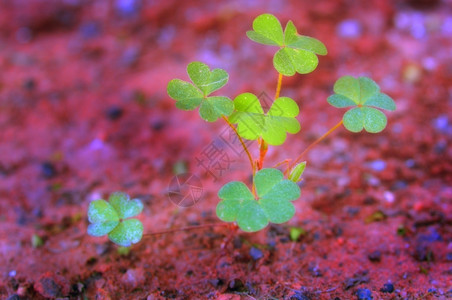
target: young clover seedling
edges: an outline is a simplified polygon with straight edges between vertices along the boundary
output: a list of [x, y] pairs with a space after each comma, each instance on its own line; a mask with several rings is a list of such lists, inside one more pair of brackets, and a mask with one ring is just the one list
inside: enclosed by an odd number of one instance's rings
[[273, 63], [276, 70], [283, 75], [287, 76], [291, 76], [296, 73], [305, 74], [312, 72], [318, 65], [318, 57], [315, 55], [327, 55], [327, 50], [324, 44], [318, 40], [307, 36], [298, 35], [297, 30], [292, 21], [288, 22], [283, 33], [281, 24], [277, 18], [270, 14], [264, 14], [257, 17], [253, 22], [253, 27], [254, 31], [249, 31], [246, 33], [249, 38], [257, 43], [274, 46], [278, 46], [280, 48], [275, 54], [273, 58]]
[[283, 144], [286, 138], [286, 132], [293, 134], [297, 133], [300, 129], [300, 124], [295, 118], [299, 113], [299, 108], [295, 101], [287, 97], [281, 97], [275, 100], [267, 114], [264, 113], [258, 98], [254, 94], [248, 93], [242, 93], [234, 99], [234, 107], [236, 111], [230, 116], [229, 121], [232, 123], [237, 123], [237, 130], [240, 136], [249, 140], [255, 140], [260, 137], [271, 145], [279, 145]]
[[[319, 61], [317, 55], [327, 55], [327, 50], [324, 44], [315, 38], [299, 35], [293, 22], [289, 20], [284, 30], [276, 17], [270, 14], [262, 14], [253, 21], [253, 30], [246, 33], [251, 40], [261, 44], [279, 47], [273, 57], [273, 64], [278, 74], [278, 81], [275, 98], [269, 110], [264, 112], [258, 97], [251, 93], [242, 93], [232, 101], [226, 97], [208, 96], [226, 84], [228, 76], [224, 70], [218, 69], [211, 71], [207, 65], [199, 62], [190, 63], [187, 68], [187, 72], [193, 84], [177, 79], [170, 81], [167, 89], [169, 96], [177, 101], [176, 107], [186, 110], [192, 110], [201, 104], [200, 115], [205, 120], [211, 122], [222, 117], [238, 137], [249, 159], [253, 175], [253, 193], [243, 182], [233, 181], [223, 186], [217, 194], [221, 200], [216, 208], [217, 216], [225, 222], [236, 222], [243, 231], [253, 232], [263, 229], [269, 222], [281, 224], [288, 221], [295, 215], [295, 209], [291, 202], [300, 196], [300, 190], [297, 184], [301, 181], [307, 162], [299, 162], [306, 152], [336, 129], [343, 125], [352, 132], [358, 132], [364, 129], [369, 132], [379, 132], [385, 128], [387, 121], [386, 116], [377, 109], [395, 110], [394, 101], [388, 96], [380, 92], [378, 85], [370, 79], [365, 77], [354, 78], [349, 76], [341, 77], [334, 86], [335, 94], [329, 97], [328, 101], [331, 105], [341, 108], [354, 106], [343, 117], [340, 122], [314, 142], [293, 161], [286, 160], [276, 165], [287, 163], [287, 180], [281, 171], [274, 169], [262, 169], [264, 159], [269, 145], [281, 145], [286, 141], [287, 133], [294, 134], [300, 132], [300, 123], [296, 118], [299, 113], [298, 103], [287, 97], [280, 97], [281, 83], [283, 76], [311, 73], [317, 66]], [[259, 141], [259, 160], [254, 160], [243, 139]]]
[[175, 106], [183, 110], [193, 110], [200, 105], [199, 113], [201, 118], [209, 122], [214, 122], [223, 115], [228, 117], [232, 112], [234, 107], [232, 102], [228, 97], [220, 96], [208, 96], [213, 92], [224, 86], [227, 82], [229, 77], [226, 71], [219, 69], [210, 70], [208, 66], [200, 62], [191, 62], [187, 68], [187, 73], [194, 84], [178, 79], [171, 80], [168, 85], [167, 90], [170, 97], [177, 101]]
[[143, 206], [140, 200], [136, 199], [131, 200], [127, 194], [119, 192], [117, 192], [110, 195], [109, 202], [101, 199], [97, 200], [91, 202], [88, 209], [88, 216], [90, 224], [87, 230], [88, 234], [97, 237], [108, 234], [109, 239], [113, 242], [124, 247], [128, 247], [140, 241], [143, 233], [143, 225], [138, 219], [128, 219], [141, 213]]
[[254, 177], [254, 183], [256, 190], [258, 199], [255, 199], [251, 192], [244, 183], [237, 181], [230, 182], [222, 187], [218, 193], [218, 197], [223, 200], [218, 203], [216, 210], [218, 218], [226, 222], [237, 222], [237, 224], [243, 231], [250, 232], [258, 231], [267, 226], [269, 222], [280, 224], [288, 221], [295, 215], [295, 209], [291, 201], [298, 199], [300, 196], [300, 189], [297, 184], [289, 180], [285, 179], [283, 173], [276, 169], [267, 168], [257, 172]]
[[337, 80], [334, 86], [334, 94], [328, 97], [328, 101], [332, 106], [340, 108], [353, 107], [344, 114], [343, 119], [344, 126], [351, 132], [360, 132], [364, 128], [367, 132], [374, 133], [380, 132], [387, 126], [387, 119], [384, 113], [375, 108], [378, 108], [393, 111], [396, 109], [395, 103], [390, 97], [385, 94], [380, 92], [380, 88], [372, 79], [365, 77], [361, 77], [355, 78], [351, 76], [344, 76]]

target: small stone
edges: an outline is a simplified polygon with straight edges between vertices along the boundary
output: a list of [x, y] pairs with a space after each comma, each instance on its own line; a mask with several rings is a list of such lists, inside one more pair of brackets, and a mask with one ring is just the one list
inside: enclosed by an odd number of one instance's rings
[[89, 39], [92, 38], [96, 37], [100, 35], [100, 27], [99, 23], [95, 22], [87, 22], [80, 25], [79, 31], [83, 38]]
[[223, 281], [221, 279], [217, 278], [213, 279], [209, 279], [208, 281], [212, 286], [216, 288], [217, 286], [218, 288], [218, 286], [223, 284]]
[[426, 245], [422, 243], [421, 243], [416, 246], [413, 256], [417, 261], [433, 261], [434, 257], [433, 258], [433, 253], [430, 248]]
[[142, 1], [136, 0], [116, 0], [115, 2], [115, 6], [116, 10], [120, 15], [128, 17], [136, 15], [139, 12], [140, 8], [140, 2]]
[[393, 193], [389, 191], [385, 191], [383, 194], [383, 196], [384, 200], [388, 203], [392, 203], [396, 200], [395, 199], [394, 193]]
[[354, 286], [358, 284], [364, 283], [368, 283], [369, 282], [368, 271], [366, 270], [363, 271], [355, 273], [353, 277], [349, 278], [347, 278], [344, 282], [344, 286], [345, 290], [347, 290]]
[[50, 162], [45, 162], [41, 164], [41, 172], [44, 177], [49, 179], [54, 177], [57, 175], [57, 171], [54, 165]]
[[369, 166], [370, 168], [375, 171], [380, 172], [386, 169], [386, 162], [382, 160], [375, 160], [371, 162], [370, 161]]
[[358, 289], [356, 293], [358, 300], [372, 300], [372, 294], [370, 290], [366, 289]]
[[316, 277], [322, 277], [323, 275], [323, 274], [319, 267], [315, 265], [308, 267], [308, 271], [310, 272], [311, 276]]
[[384, 287], [380, 289], [381, 292], [386, 293], [392, 293], [394, 291], [394, 287], [392, 283], [386, 283], [382, 286]]
[[234, 279], [230, 281], [228, 285], [228, 291], [231, 292], [246, 292], [247, 290], [245, 286], [241, 280], [239, 279]]
[[381, 252], [378, 250], [376, 250], [372, 252], [368, 255], [368, 259], [373, 262], [380, 262], [381, 260]]
[[165, 122], [161, 120], [156, 120], [158, 121], [153, 121], [151, 124], [151, 128], [156, 131], [160, 131], [166, 126]]
[[127, 284], [131, 289], [136, 288], [143, 285], [145, 281], [145, 277], [144, 272], [142, 269], [136, 268], [138, 269], [129, 269], [122, 277], [122, 282]]
[[112, 106], [106, 111], [106, 115], [108, 119], [112, 120], [116, 120], [120, 118], [123, 114], [123, 112], [124, 112], [122, 108], [117, 106]]
[[449, 126], [449, 119], [447, 115], [441, 115], [434, 119], [433, 122], [434, 126], [438, 131], [443, 132], [447, 132], [447, 130]]
[[249, 252], [249, 253], [253, 260], [257, 261], [258, 260], [262, 258], [263, 257], [263, 253], [260, 249], [253, 247], [252, 247]]
[[452, 262], [452, 252], [450, 252], [446, 254], [446, 261], [451, 262]]
[[361, 35], [362, 31], [362, 27], [359, 21], [352, 19], [348, 19], [343, 21], [338, 25], [337, 30], [338, 35], [345, 38], [357, 38]]
[[47, 272], [40, 276], [40, 277], [34, 285], [34, 288], [38, 293], [47, 298], [55, 298], [64, 297], [69, 294], [70, 288], [68, 281], [64, 277]]
[[241, 248], [243, 243], [241, 239], [238, 236], [234, 237], [234, 238], [232, 242], [234, 249], [239, 249]]
[[36, 82], [35, 79], [31, 78], [28, 78], [24, 80], [22, 84], [23, 88], [28, 91], [32, 91], [35, 90], [36, 86]]

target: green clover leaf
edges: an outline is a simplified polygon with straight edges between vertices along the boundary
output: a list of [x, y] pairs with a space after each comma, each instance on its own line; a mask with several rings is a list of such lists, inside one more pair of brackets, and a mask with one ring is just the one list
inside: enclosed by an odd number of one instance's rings
[[360, 77], [356, 78], [351, 76], [344, 76], [337, 80], [334, 86], [334, 94], [328, 97], [327, 102], [337, 108], [353, 107], [346, 112], [343, 117], [343, 124], [350, 132], [360, 132], [364, 128], [367, 132], [374, 133], [380, 132], [387, 126], [387, 119], [384, 113], [376, 108], [393, 111], [397, 108], [392, 98], [385, 94], [380, 92], [379, 86], [371, 79], [367, 77]]
[[232, 101], [228, 97], [220, 96], [208, 96], [213, 92], [224, 86], [227, 82], [229, 77], [226, 71], [219, 69], [210, 70], [206, 64], [199, 62], [192, 62], [187, 67], [187, 72], [193, 84], [179, 79], [174, 79], [169, 82], [167, 89], [168, 94], [172, 99], [176, 100], [176, 107], [183, 110], [192, 110], [200, 106], [199, 114], [201, 118], [209, 122], [214, 122], [223, 115], [228, 117], [234, 109]]
[[288, 22], [283, 33], [281, 24], [275, 16], [270, 14], [262, 14], [253, 21], [253, 30], [246, 33], [249, 38], [257, 43], [281, 47], [274, 55], [273, 62], [275, 69], [280, 73], [286, 76], [292, 76], [296, 73], [305, 74], [312, 72], [318, 66], [318, 59], [317, 55], [327, 55], [327, 50], [324, 44], [315, 38], [299, 35], [292, 21]]
[[102, 199], [93, 201], [90, 204], [88, 210], [88, 217], [90, 224], [87, 230], [88, 234], [96, 237], [108, 234], [109, 239], [113, 242], [121, 246], [128, 247], [132, 244], [136, 243], [140, 241], [143, 233], [143, 225], [138, 219], [132, 219], [122, 220], [124, 219], [134, 217], [141, 213], [143, 206], [140, 200], [136, 199], [131, 200], [127, 194], [119, 192], [111, 194], [108, 202]]
[[258, 171], [254, 177], [254, 186], [255, 184], [258, 199], [256, 200], [248, 188], [244, 183], [236, 181], [230, 182], [222, 187], [218, 193], [218, 197], [223, 200], [218, 203], [216, 210], [217, 216], [222, 220], [226, 222], [236, 222], [241, 229], [247, 232], [253, 232], [258, 231], [266, 227], [269, 222], [280, 224], [288, 221], [295, 215], [295, 209], [291, 201], [295, 200], [300, 197], [300, 190], [297, 184], [289, 180], [285, 179], [283, 173], [276, 169], [269, 168]]
[[299, 108], [295, 101], [287, 97], [281, 97], [275, 100], [268, 112], [265, 114], [260, 103], [258, 98], [254, 94], [248, 93], [244, 93], [237, 96], [234, 100], [234, 106], [236, 110], [230, 117], [229, 120], [232, 123], [237, 123], [237, 130], [241, 137], [251, 140], [255, 140], [261, 137], [270, 145], [280, 145], [285, 141], [287, 133], [296, 134], [300, 129], [300, 125], [298, 121], [295, 117], [299, 114]]

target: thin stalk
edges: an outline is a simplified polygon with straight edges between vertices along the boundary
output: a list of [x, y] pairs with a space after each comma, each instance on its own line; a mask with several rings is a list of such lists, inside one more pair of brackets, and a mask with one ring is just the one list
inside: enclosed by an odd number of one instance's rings
[[281, 89], [282, 83], [283, 74], [279, 73], [278, 76], [278, 80], [277, 87], [275, 95], [275, 100], [279, 98]]
[[343, 121], [342, 120], [330, 129], [324, 134], [315, 141], [308, 146], [293, 162], [288, 168], [286, 173], [288, 174], [293, 167], [299, 162], [304, 155], [316, 145], [324, 139], [330, 134], [338, 128], [343, 124]]
[[[260, 145], [259, 158], [257, 165], [257, 169], [260, 170], [264, 167], [263, 166], [264, 161], [268, 148], [268, 144], [262, 139], [260, 139], [259, 142]], [[278, 78], [275, 96], [274, 99], [275, 100], [279, 98], [281, 89], [282, 83], [283, 74], [279, 73], [278, 74]]]
[[247, 155], [251, 165], [253, 175], [254, 177], [255, 171], [255, 166], [253, 162], [253, 159], [250, 153], [243, 140], [239, 134], [237, 130], [229, 121], [226, 116], [222, 116], [222, 117], [232, 130], [234, 131], [240, 142]]
[[158, 235], [169, 234], [182, 231], [198, 230], [201, 229], [217, 227], [223, 227], [230, 226], [230, 224], [228, 223], [214, 223], [210, 224], [207, 224], [191, 226], [184, 227], [178, 228], [149, 233], [143, 234], [143, 239]]

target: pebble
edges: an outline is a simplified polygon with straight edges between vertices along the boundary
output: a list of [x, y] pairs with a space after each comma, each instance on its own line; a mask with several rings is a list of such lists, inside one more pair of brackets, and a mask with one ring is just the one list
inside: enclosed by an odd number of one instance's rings
[[368, 289], [358, 289], [356, 293], [358, 299], [361, 300], [372, 300], [372, 294], [370, 290]]
[[433, 253], [429, 248], [428, 246], [422, 243], [421, 243], [416, 246], [413, 256], [417, 261], [432, 261], [434, 260]]
[[443, 239], [441, 235], [437, 231], [435, 228], [431, 228], [429, 234], [423, 234], [419, 235], [418, 240], [421, 242], [430, 242], [428, 243], [439, 241], [443, 241]]
[[88, 22], [84, 23], [80, 26], [79, 31], [82, 37], [86, 39], [94, 38], [100, 35], [100, 25], [96, 22]]
[[370, 168], [375, 171], [380, 172], [384, 170], [385, 170], [387, 165], [385, 161], [381, 160], [375, 160], [371, 162], [370, 161], [369, 166]]
[[156, 131], [159, 131], [163, 129], [166, 125], [166, 123], [165, 122], [161, 120], [159, 120], [151, 122], [151, 128]]
[[124, 112], [122, 108], [117, 106], [113, 106], [109, 108], [108, 109], [106, 112], [106, 117], [111, 120], [115, 120], [120, 119]]
[[69, 284], [64, 277], [47, 272], [47, 273], [42, 274], [35, 284], [34, 283], [34, 288], [38, 293], [47, 298], [57, 298], [64, 297], [68, 295], [70, 290]]
[[380, 262], [381, 260], [381, 252], [378, 250], [376, 250], [374, 251], [369, 254], [368, 255], [368, 259], [373, 262]]
[[235, 292], [246, 292], [246, 289], [244, 284], [243, 283], [240, 279], [234, 279], [230, 281], [228, 285], [228, 291]]
[[380, 289], [381, 292], [386, 293], [392, 293], [394, 291], [394, 287], [392, 283], [386, 283], [382, 286], [384, 287]]
[[309, 297], [302, 293], [298, 291], [296, 291], [294, 295], [293, 295], [288, 299], [293, 300], [310, 300], [313, 299]]
[[58, 174], [57, 173], [55, 166], [50, 162], [45, 162], [41, 164], [41, 172], [44, 177], [49, 179], [54, 177]]
[[337, 34], [342, 37], [347, 38], [357, 38], [361, 36], [362, 31], [362, 27], [360, 22], [356, 20], [352, 19], [348, 19], [346, 20], [345, 20], [340, 23], [339, 24], [337, 28]]
[[416, 161], [413, 159], [409, 159], [405, 161], [405, 163], [406, 167], [410, 168], [414, 168], [416, 165]]
[[115, 0], [115, 5], [117, 12], [124, 16], [129, 16], [134, 15], [138, 13], [140, 9], [139, 1], [137, 0]]
[[385, 191], [383, 194], [383, 196], [386, 202], [389, 203], [393, 203], [395, 199], [395, 197], [393, 193], [389, 191]]
[[447, 115], [441, 115], [439, 116], [433, 120], [433, 124], [435, 128], [436, 129], [440, 132], [447, 132], [447, 131], [449, 127], [449, 120]]
[[36, 81], [36, 80], [32, 78], [28, 78], [24, 80], [22, 84], [23, 88], [28, 91], [32, 91], [35, 90], [36, 86], [37, 86]]
[[446, 261], [451, 262], [452, 262], [452, 252], [450, 252], [446, 254]]
[[258, 260], [262, 258], [263, 257], [263, 253], [260, 249], [253, 247], [252, 247], [249, 252], [249, 253], [253, 260], [257, 261]]
[[221, 279], [217, 278], [213, 279], [209, 279], [208, 281], [212, 286], [216, 288], [217, 287], [220, 285], [222, 285], [224, 283]]
[[141, 48], [130, 46], [132, 47], [128, 47], [122, 54], [120, 60], [121, 65], [125, 67], [133, 67], [137, 62], [139, 58], [141, 50], [139, 49]]

